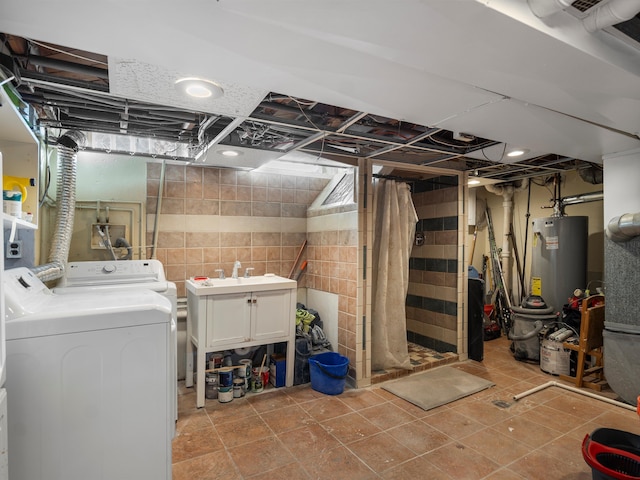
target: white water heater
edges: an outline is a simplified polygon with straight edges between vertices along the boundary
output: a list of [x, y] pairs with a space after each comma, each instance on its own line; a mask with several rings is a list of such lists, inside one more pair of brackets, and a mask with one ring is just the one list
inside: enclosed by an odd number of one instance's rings
[[562, 311], [563, 305], [567, 303], [576, 288], [586, 288], [587, 271], [588, 216], [563, 216], [533, 219], [532, 235], [531, 293], [542, 297], [547, 305], [553, 306], [554, 311]]

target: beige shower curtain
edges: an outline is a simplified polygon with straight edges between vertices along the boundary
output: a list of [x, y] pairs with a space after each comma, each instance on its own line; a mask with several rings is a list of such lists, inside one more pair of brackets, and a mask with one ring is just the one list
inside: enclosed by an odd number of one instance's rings
[[375, 225], [373, 251], [372, 316], [372, 370], [381, 370], [391, 368], [411, 369], [407, 345], [406, 311], [405, 304], [409, 280], [409, 260], [414, 239], [416, 223], [418, 219], [411, 197], [409, 185], [391, 180], [378, 180], [374, 187], [374, 219]]

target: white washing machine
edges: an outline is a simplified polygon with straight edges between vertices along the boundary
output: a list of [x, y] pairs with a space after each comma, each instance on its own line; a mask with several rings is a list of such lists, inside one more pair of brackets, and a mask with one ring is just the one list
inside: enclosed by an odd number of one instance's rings
[[[80, 292], [89, 292], [139, 289], [146, 290], [151, 290], [167, 298], [172, 304], [171, 345], [172, 369], [171, 375], [173, 379], [172, 408], [174, 412], [174, 420], [177, 421], [177, 380], [178, 376], [177, 333], [177, 291], [175, 283], [167, 281], [162, 263], [157, 260], [99, 261], [73, 262], [68, 263], [64, 276], [52, 291], [57, 294], [74, 294]], [[175, 424], [171, 434], [175, 436]]]
[[4, 271], [6, 309], [9, 476], [13, 480], [82, 480], [93, 479], [146, 480], [171, 479], [171, 428], [174, 423], [171, 398], [172, 388], [170, 347], [171, 305], [166, 298], [146, 289], [127, 293], [122, 291], [55, 295], [27, 268], [18, 268]]

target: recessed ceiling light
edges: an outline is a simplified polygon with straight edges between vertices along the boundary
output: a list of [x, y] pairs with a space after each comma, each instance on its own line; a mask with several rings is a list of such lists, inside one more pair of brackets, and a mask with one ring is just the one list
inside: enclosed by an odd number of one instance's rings
[[507, 154], [508, 157], [516, 157], [524, 155], [527, 151], [528, 150], [520, 149], [516, 149], [509, 151]]
[[194, 77], [189, 77], [180, 79], [175, 82], [176, 89], [177, 88], [188, 95], [192, 97], [201, 99], [208, 98], [214, 99], [223, 96], [224, 92], [222, 88], [217, 84], [211, 81]]
[[476, 185], [481, 183], [480, 180], [476, 179], [471, 179], [468, 181], [468, 185]]
[[221, 150], [218, 152], [225, 156], [230, 157], [235, 157], [241, 155], [241, 153], [235, 150]]

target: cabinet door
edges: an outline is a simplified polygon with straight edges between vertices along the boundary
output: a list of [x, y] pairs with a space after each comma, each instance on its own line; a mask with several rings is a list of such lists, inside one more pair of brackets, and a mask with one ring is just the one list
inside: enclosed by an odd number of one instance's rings
[[252, 321], [253, 340], [264, 340], [288, 337], [291, 326], [292, 319], [291, 314], [291, 290], [277, 290], [255, 293], [253, 295], [252, 307], [254, 308]]
[[206, 342], [207, 348], [211, 348], [224, 347], [249, 341], [251, 336], [251, 294], [242, 293], [240, 294], [216, 295], [207, 297], [207, 313]]

